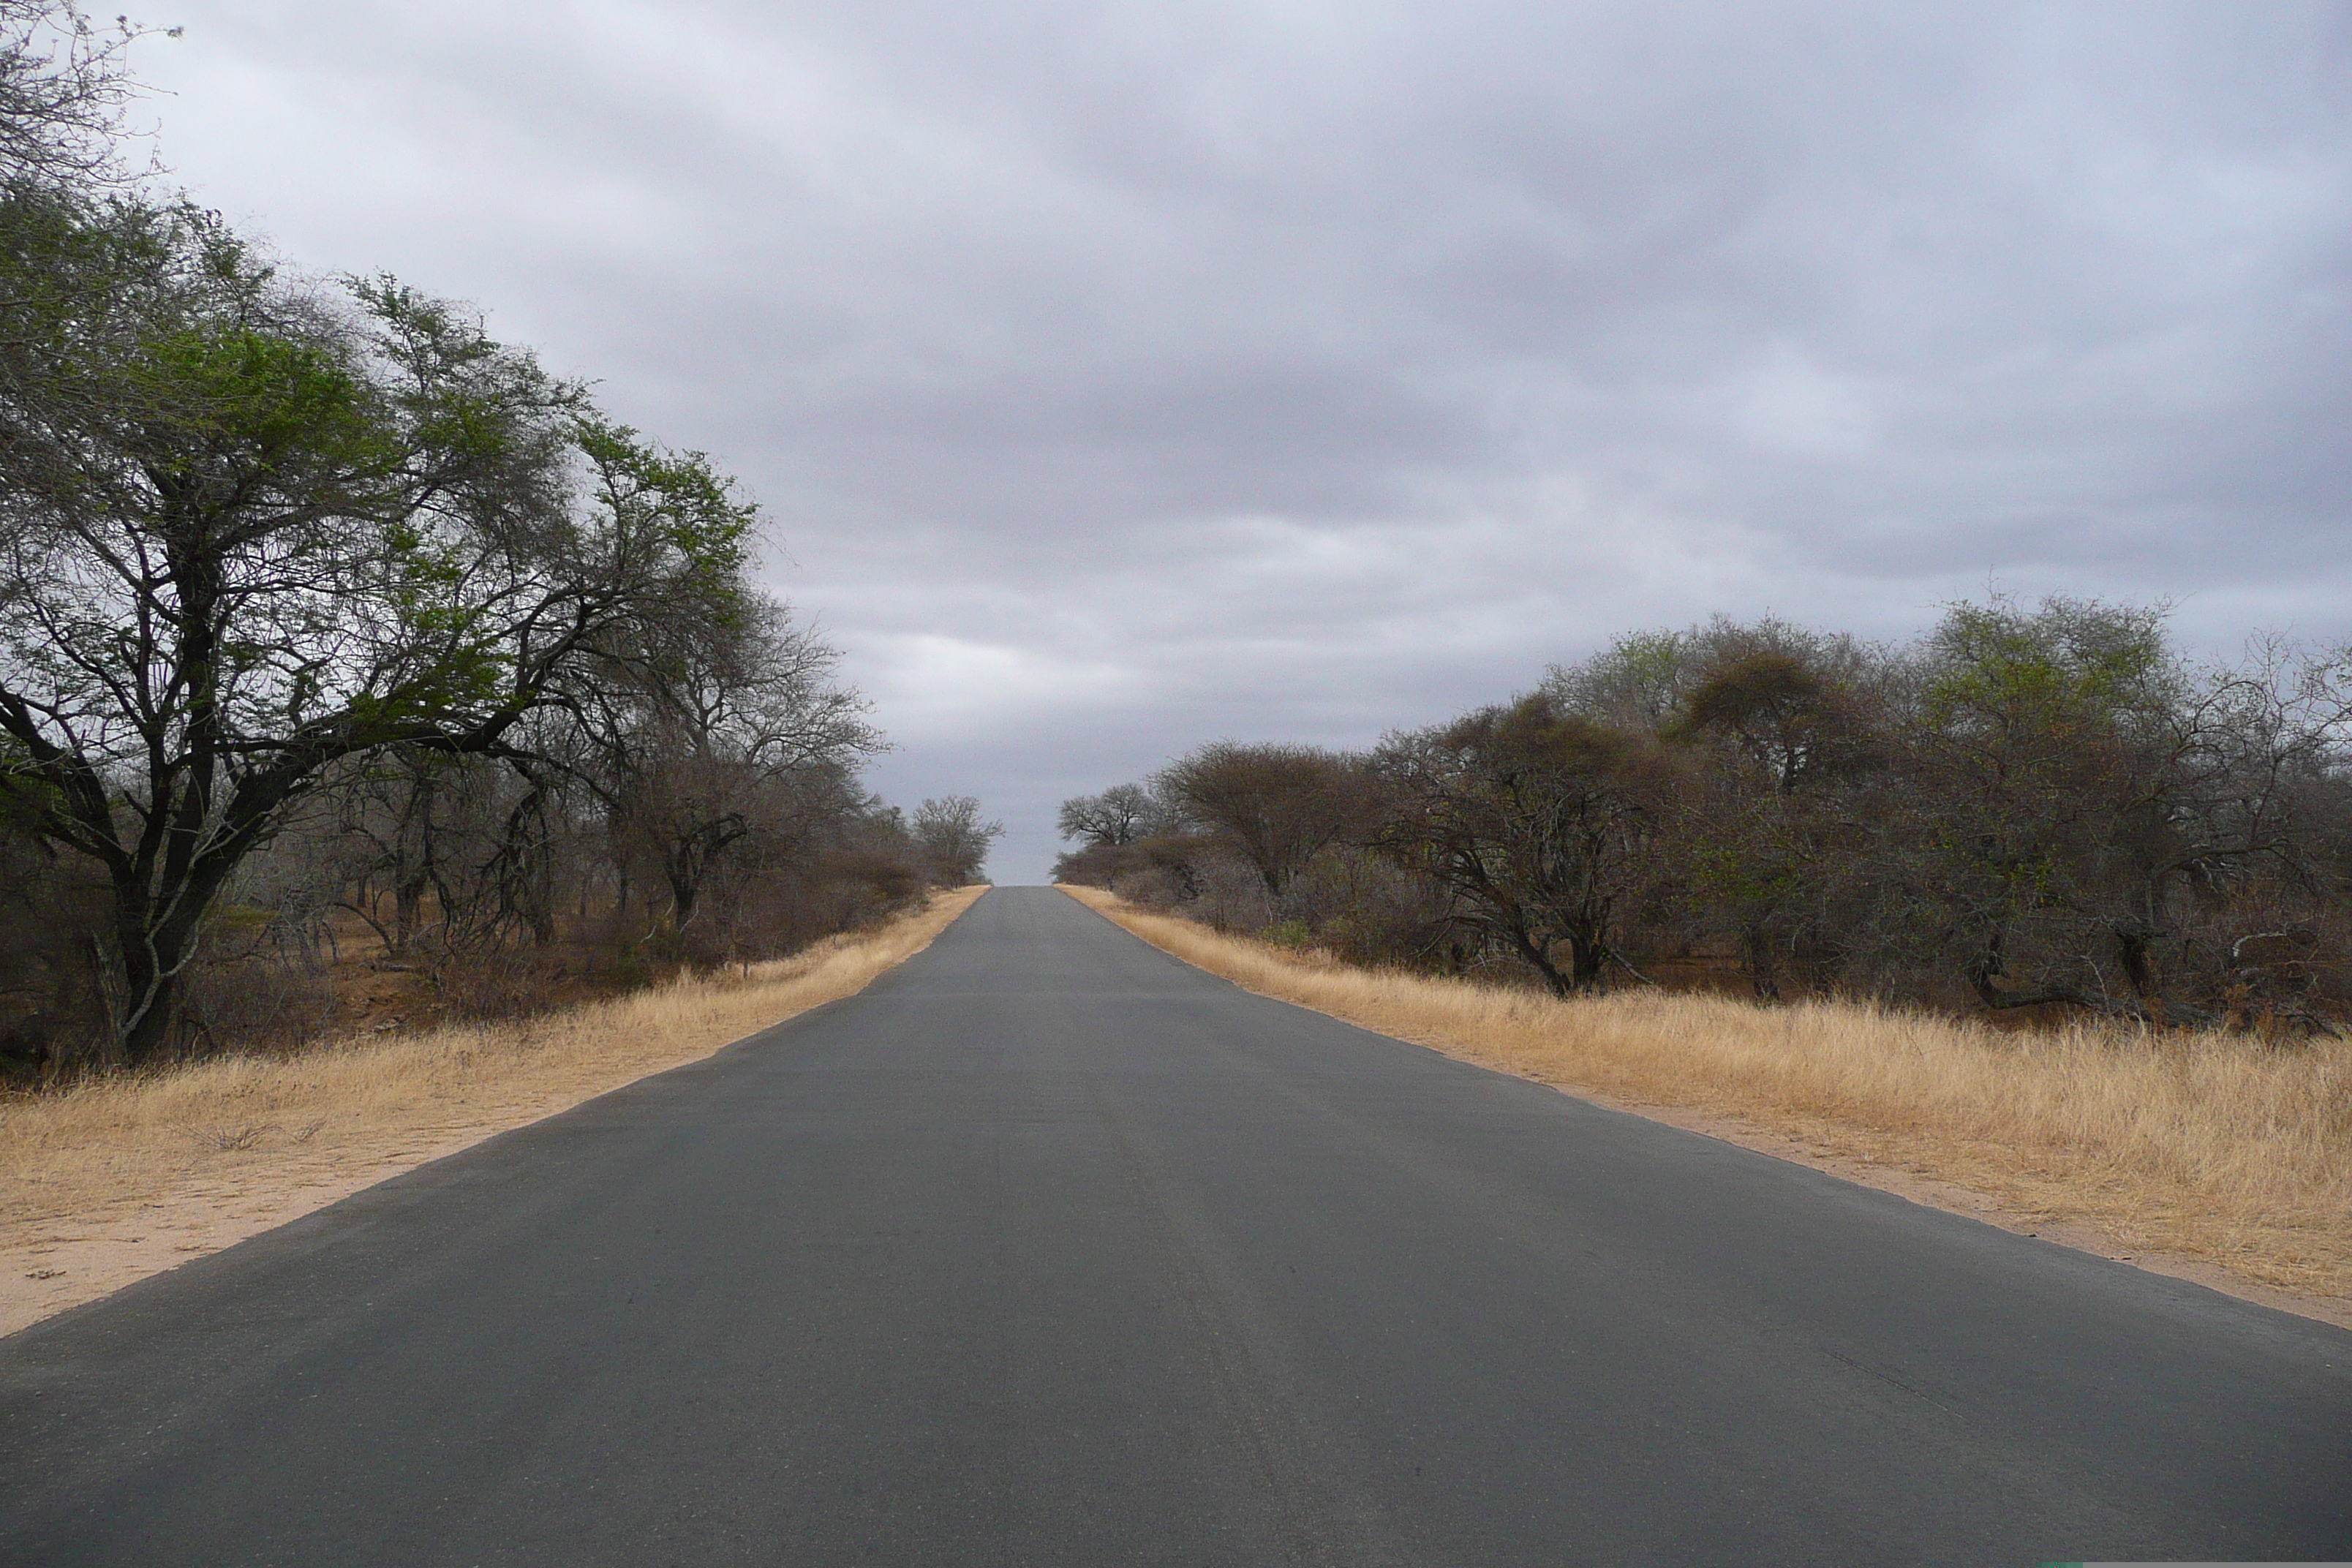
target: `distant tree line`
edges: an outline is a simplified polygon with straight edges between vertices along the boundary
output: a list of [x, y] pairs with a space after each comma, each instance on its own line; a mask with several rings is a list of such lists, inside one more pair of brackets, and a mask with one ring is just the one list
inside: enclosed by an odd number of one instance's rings
[[927, 802], [909, 822], [862, 790], [858, 769], [884, 745], [824, 638], [751, 579], [758, 509], [707, 458], [644, 437], [462, 310], [383, 276], [323, 282], [287, 271], [217, 216], [124, 169], [125, 30], [100, 33], [68, 4], [0, 0], [0, 1074], [137, 1065], [275, 1030], [321, 1005], [315, 975], [358, 932], [391, 964], [427, 971], [455, 1005], [528, 1005], [536, 975], [593, 971], [616, 984], [662, 965], [764, 958], [894, 909], [930, 884], [977, 879], [994, 827], [964, 798]]
[[1562, 995], [1647, 984], [1736, 984], [1760, 998], [1843, 994], [2005, 1013], [2029, 1008], [2158, 1023], [2333, 1030], [2352, 996], [2351, 661], [2269, 640], [2230, 666], [2199, 664], [2170, 643], [2162, 611], [2055, 597], [2033, 606], [2000, 598], [1951, 606], [1932, 631], [1899, 647], [1766, 620], [1632, 636], [1582, 663], [1553, 667], [1534, 691], [1430, 728], [1394, 732], [1367, 753], [1220, 741], [1179, 758], [1148, 780], [1065, 803], [1057, 877], [1366, 963], [1443, 972], [1517, 972]]

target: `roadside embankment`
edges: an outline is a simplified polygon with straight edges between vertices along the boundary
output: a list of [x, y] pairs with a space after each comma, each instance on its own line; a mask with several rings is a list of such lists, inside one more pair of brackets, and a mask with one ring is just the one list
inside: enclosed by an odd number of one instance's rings
[[1998, 1223], [2352, 1327], [2352, 1042], [2330, 1039], [2281, 1046], [2238, 1036], [2080, 1026], [2042, 1033], [2006, 1033], [1960, 1019], [1844, 1001], [1765, 1006], [1719, 995], [1631, 991], [1566, 1002], [1535, 992], [1356, 968], [1136, 909], [1092, 888], [1063, 889], [1171, 954], [1255, 991], [1446, 1053]]
[[935, 896], [928, 906], [874, 931], [827, 940], [797, 955], [725, 975], [690, 979], [528, 1020], [364, 1039], [283, 1058], [226, 1058], [137, 1078], [96, 1080], [62, 1091], [0, 1101], [0, 1334], [292, 1219], [390, 1176], [645, 1077], [702, 1058], [747, 1035], [854, 992], [927, 945], [985, 890], [973, 887]]

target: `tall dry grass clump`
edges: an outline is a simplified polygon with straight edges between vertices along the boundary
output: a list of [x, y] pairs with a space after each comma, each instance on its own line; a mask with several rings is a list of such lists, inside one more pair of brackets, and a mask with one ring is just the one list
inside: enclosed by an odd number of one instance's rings
[[1625, 1100], [1717, 1115], [1801, 1139], [1822, 1152], [1889, 1163], [1978, 1192], [2023, 1214], [2091, 1226], [2123, 1245], [2210, 1262], [2252, 1281], [2340, 1303], [2352, 1300], [2352, 1043], [2330, 1039], [2282, 1047], [2239, 1036], [2079, 1025], [2049, 1032], [2009, 1034], [1969, 1021], [1853, 1002], [1812, 1002], [1768, 1007], [1720, 995], [1632, 991], [1572, 1001], [1454, 980], [1360, 970], [1133, 909], [1090, 889], [1065, 889], [1157, 947], [1253, 990], [1492, 1067]]
[[873, 931], [834, 937], [792, 957], [523, 1020], [370, 1038], [286, 1058], [226, 1058], [131, 1078], [95, 1079], [65, 1090], [0, 1100], [0, 1332], [320, 1205], [368, 1184], [499, 1131], [549, 1115], [639, 1078], [707, 1056], [723, 1045], [824, 1003], [851, 994], [929, 942], [985, 890], [975, 887], [935, 896], [929, 906]]

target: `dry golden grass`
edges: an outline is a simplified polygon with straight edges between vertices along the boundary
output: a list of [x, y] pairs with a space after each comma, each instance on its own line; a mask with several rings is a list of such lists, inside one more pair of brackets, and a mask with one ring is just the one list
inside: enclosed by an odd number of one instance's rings
[[1065, 889], [1162, 950], [1251, 989], [1490, 1067], [1641, 1107], [1675, 1108], [1792, 1141], [1799, 1151], [1915, 1173], [1992, 1201], [2014, 1222], [2080, 1226], [2141, 1260], [2152, 1253], [2217, 1268], [2231, 1279], [2290, 1294], [2339, 1321], [2352, 1305], [2352, 1044], [2335, 1039], [2280, 1047], [2237, 1037], [2077, 1026], [2042, 1034], [1999, 1033], [1970, 1021], [1847, 1002], [1765, 1007], [1722, 995], [1629, 992], [1567, 1003], [1536, 993], [1349, 967], [1129, 908], [1104, 892]]
[[233, 1058], [0, 1102], [0, 1333], [303, 1214], [394, 1173], [711, 1051], [811, 1007], [850, 994], [924, 947], [985, 890], [975, 887], [935, 897], [929, 907], [871, 932], [834, 939], [796, 956], [723, 977], [688, 980], [523, 1022], [366, 1039], [285, 1058]]

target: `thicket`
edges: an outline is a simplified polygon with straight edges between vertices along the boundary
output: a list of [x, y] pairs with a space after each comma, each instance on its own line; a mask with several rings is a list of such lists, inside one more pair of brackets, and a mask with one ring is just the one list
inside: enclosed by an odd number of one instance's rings
[[2189, 659], [2168, 637], [2164, 610], [2053, 598], [2034, 606], [1999, 597], [1954, 606], [1921, 638], [1888, 647], [1769, 620], [1631, 636], [1585, 662], [1552, 668], [1536, 690], [1433, 727], [1394, 732], [1362, 754], [1223, 741], [1180, 757], [1149, 780], [1066, 803], [1058, 879], [1108, 888], [1134, 901], [1371, 963], [1444, 973], [1517, 973], [1562, 996], [1646, 984], [1736, 985], [1761, 998], [1846, 994], [1966, 1011], [2037, 1009], [2160, 1024], [2336, 1031], [2352, 996], [2351, 660], [2266, 639], [2226, 667]]
[[927, 803], [909, 823], [860, 787], [858, 768], [884, 744], [859, 697], [836, 680], [837, 652], [752, 579], [759, 510], [707, 458], [646, 438], [461, 309], [384, 277], [319, 280], [283, 268], [215, 216], [125, 168], [128, 28], [102, 34], [68, 4], [0, 0], [0, 1077], [37, 1078], [313, 1036], [332, 1013], [328, 972], [355, 942], [379, 968], [421, 974], [445, 1014], [527, 1009], [569, 989], [621, 987], [670, 966], [770, 958], [900, 906], [929, 884], [976, 879], [993, 830], [967, 799]]

